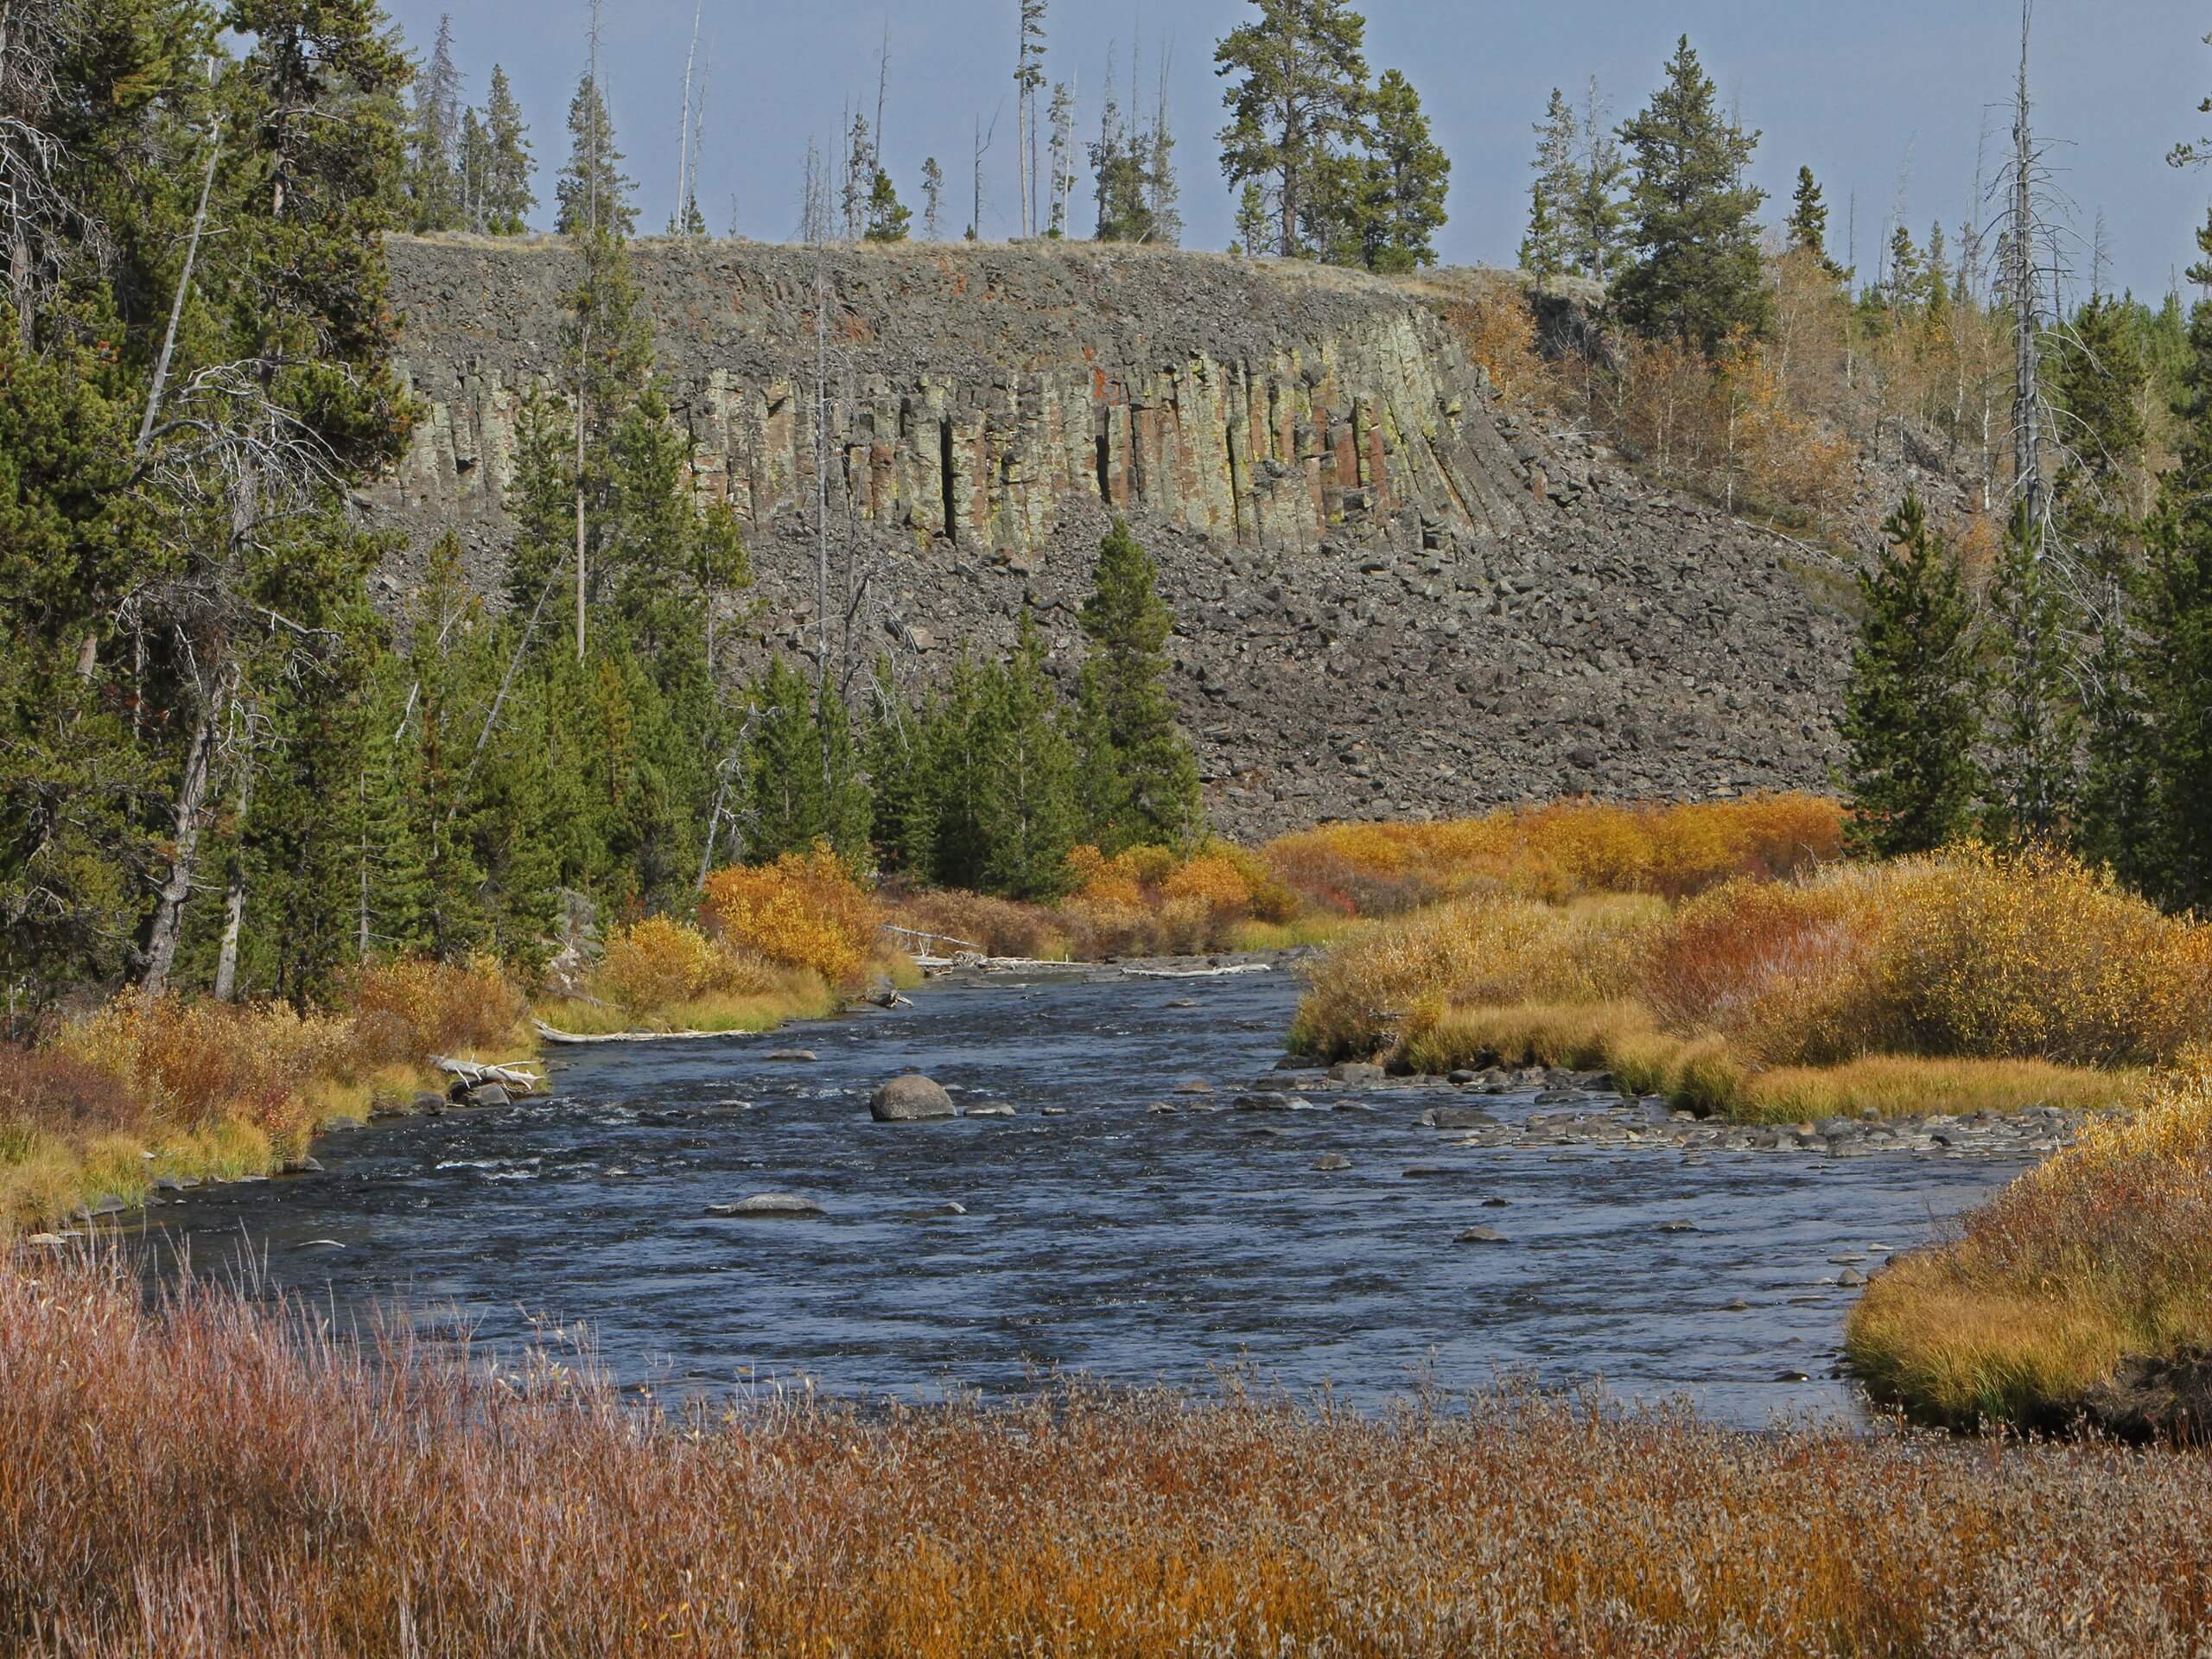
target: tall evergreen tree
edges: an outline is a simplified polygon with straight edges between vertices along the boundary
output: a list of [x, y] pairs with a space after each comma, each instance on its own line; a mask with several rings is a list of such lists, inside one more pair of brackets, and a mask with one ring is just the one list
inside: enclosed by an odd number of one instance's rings
[[1518, 264], [1522, 270], [1538, 278], [1560, 276], [1566, 270], [1563, 232], [1556, 209], [1541, 179], [1531, 183], [1529, 224], [1518, 252]]
[[1581, 194], [1583, 184], [1578, 155], [1580, 143], [1577, 118], [1561, 90], [1553, 88], [1544, 120], [1535, 126], [1538, 148], [1532, 165], [1536, 175], [1531, 186], [1529, 225], [1520, 250], [1521, 268], [1539, 277], [1560, 275], [1570, 268], [1570, 232], [1565, 213]]
[[1884, 857], [1934, 850], [1969, 832], [1981, 779], [1974, 756], [1980, 738], [1982, 683], [1973, 613], [1955, 553], [1929, 524], [1918, 498], [1910, 495], [1883, 528], [1887, 544], [1877, 564], [1858, 578], [1866, 613], [1853, 659], [1841, 728], [1849, 754], [1843, 782], [1853, 816], [1847, 835], [1855, 849]]
[[[2177, 463], [2161, 477], [2158, 514], [2153, 522], [2140, 622], [2143, 634], [2137, 676], [2145, 703], [2154, 890], [2174, 908], [2212, 909], [2212, 302], [2199, 302], [2188, 327], [2191, 354], [2176, 407]], [[2196, 238], [2203, 257], [2187, 272], [2190, 281], [2212, 288], [2212, 217]]]
[[1223, 78], [1239, 77], [1224, 92], [1230, 119], [1220, 134], [1223, 173], [1233, 188], [1254, 180], [1264, 182], [1279, 219], [1275, 251], [1287, 258], [1314, 252], [1307, 237], [1315, 197], [1334, 158], [1363, 141], [1368, 73], [1363, 54], [1364, 18], [1341, 0], [1253, 0], [1260, 17], [1232, 30], [1217, 47], [1217, 70]]
[[1720, 111], [1714, 86], [1685, 35], [1667, 67], [1667, 79], [1644, 111], [1621, 128], [1621, 137], [1634, 158], [1628, 207], [1630, 239], [1640, 257], [1621, 276], [1615, 291], [1624, 321], [1649, 337], [1669, 337], [1711, 354], [1739, 332], [1758, 337], [1767, 327], [1771, 302], [1765, 284], [1756, 215], [1764, 194], [1744, 178], [1760, 135], [1745, 132]]
[[1091, 803], [1090, 837], [1109, 852], [1141, 842], [1187, 848], [1202, 836], [1203, 810], [1196, 758], [1176, 723], [1174, 708], [1166, 685], [1166, 646], [1173, 616], [1158, 594], [1156, 566], [1124, 522], [1118, 520], [1102, 544], [1091, 592], [1079, 617], [1090, 646], [1084, 670], [1077, 729], [1084, 747], [1084, 787]]
[[535, 170], [528, 130], [502, 67], [496, 63], [493, 68], [484, 119], [488, 150], [486, 168], [482, 185], [481, 208], [484, 229], [493, 235], [519, 235], [526, 230], [528, 215], [537, 207], [531, 183]]
[[1041, 902], [1060, 897], [1068, 888], [1067, 855], [1077, 839], [1076, 752], [1063, 726], [1058, 697], [1045, 669], [1046, 647], [1030, 611], [1024, 607], [1015, 652], [992, 676], [988, 692], [990, 702], [976, 816], [984, 852], [982, 874], [987, 890], [1014, 899]]
[[1368, 105], [1372, 124], [1370, 152], [1353, 170], [1359, 194], [1350, 219], [1357, 230], [1357, 261], [1370, 270], [1401, 274], [1436, 263], [1433, 238], [1444, 224], [1451, 162], [1433, 139], [1416, 92], [1402, 73], [1393, 68], [1381, 77]]
[[2081, 730], [2071, 671], [2070, 616], [2050, 554], [2047, 527], [2029, 519], [2024, 504], [2011, 521], [1991, 598], [2002, 649], [1993, 680], [1996, 707], [1994, 758], [1989, 779], [1991, 829], [1999, 836], [2019, 842], [2050, 842], [2057, 837], [2074, 816]]
[[1800, 165], [1791, 209], [1784, 228], [1789, 247], [1803, 250], [1823, 260], [1827, 258], [1826, 236], [1828, 212], [1820, 187], [1809, 166]]
[[1568, 257], [1581, 275], [1603, 283], [1613, 277], [1624, 215], [1618, 193], [1628, 171], [1595, 77], [1589, 83], [1580, 130], [1580, 149], [1573, 195], [1558, 207], [1565, 226]]
[[594, 75], [588, 70], [581, 79], [569, 111], [571, 156], [556, 184], [557, 229], [563, 235], [582, 236], [594, 230], [625, 238], [635, 234], [634, 181], [620, 172], [624, 157], [616, 145], [613, 124]]
[[431, 54], [416, 79], [409, 147], [408, 188], [411, 228], [417, 232], [456, 231], [467, 224], [463, 185], [463, 107], [461, 75], [454, 57], [451, 14], [441, 15]]

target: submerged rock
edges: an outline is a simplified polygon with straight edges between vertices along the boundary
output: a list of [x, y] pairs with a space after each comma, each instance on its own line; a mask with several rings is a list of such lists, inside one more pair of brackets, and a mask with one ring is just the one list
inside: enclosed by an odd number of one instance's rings
[[763, 1057], [767, 1062], [806, 1064], [817, 1063], [819, 1056], [814, 1051], [802, 1049], [772, 1051]]
[[761, 1193], [736, 1203], [708, 1205], [708, 1215], [732, 1218], [798, 1219], [823, 1217], [828, 1212], [817, 1201], [791, 1193]]
[[1351, 1167], [1351, 1162], [1348, 1158], [1338, 1154], [1327, 1154], [1317, 1160], [1312, 1167], [1318, 1172], [1332, 1172], [1345, 1170]]
[[1455, 1236], [1454, 1242], [1459, 1243], [1502, 1243], [1510, 1242], [1506, 1235], [1491, 1227], [1477, 1225], [1468, 1228]]
[[906, 1074], [887, 1081], [872, 1094], [869, 1103], [872, 1118], [880, 1122], [908, 1122], [955, 1117], [958, 1111], [947, 1092], [933, 1080], [918, 1074]]

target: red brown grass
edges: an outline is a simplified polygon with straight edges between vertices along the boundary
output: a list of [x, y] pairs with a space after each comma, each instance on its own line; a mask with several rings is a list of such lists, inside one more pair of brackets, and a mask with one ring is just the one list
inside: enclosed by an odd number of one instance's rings
[[128, 1266], [112, 1260], [27, 1261], [0, 1265], [0, 1649], [41, 1659], [123, 1656], [754, 1654], [947, 1659], [972, 1655], [1527, 1656], [2184, 1654], [2212, 1616], [2212, 1467], [2198, 1458], [2096, 1446], [2022, 1450], [1809, 1427], [1748, 1435], [1704, 1426], [1680, 1410], [1624, 1415], [1584, 1402], [1510, 1395], [1365, 1417], [1232, 1391], [1217, 1402], [1066, 1389], [1015, 1408], [856, 1411], [786, 1393], [709, 1411], [626, 1402], [588, 1370], [544, 1355], [511, 1369], [425, 1346], [397, 1319], [358, 1347], [294, 1310], [189, 1283], [149, 1308]]

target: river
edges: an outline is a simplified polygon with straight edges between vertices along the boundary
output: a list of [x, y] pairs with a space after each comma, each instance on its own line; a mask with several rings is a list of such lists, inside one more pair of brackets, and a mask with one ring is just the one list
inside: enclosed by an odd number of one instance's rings
[[[1758, 1427], [1782, 1414], [1855, 1411], [1855, 1390], [1834, 1371], [1850, 1297], [1836, 1255], [1872, 1268], [2018, 1173], [2021, 1159], [1711, 1153], [1647, 1147], [1467, 1147], [1417, 1122], [1450, 1090], [1395, 1086], [1359, 1095], [1370, 1111], [1238, 1112], [1230, 1103], [1280, 1059], [1299, 984], [1278, 971], [1232, 978], [1031, 984], [999, 979], [931, 986], [907, 1010], [869, 1012], [753, 1039], [555, 1051], [549, 1091], [510, 1106], [382, 1122], [319, 1144], [320, 1173], [193, 1192], [147, 1214], [148, 1230], [207, 1269], [251, 1249], [272, 1281], [348, 1316], [397, 1301], [439, 1327], [457, 1316], [496, 1347], [588, 1327], [601, 1358], [623, 1382], [694, 1390], [804, 1378], [836, 1395], [930, 1400], [957, 1387], [1002, 1396], [1058, 1370], [1115, 1382], [1210, 1386], [1218, 1367], [1372, 1406], [1429, 1382], [1456, 1391], [1524, 1374], [1553, 1387], [1597, 1382], [1620, 1398], [1688, 1397], [1710, 1418]], [[904, 1067], [922, 1069], [968, 1104], [1005, 1103], [1017, 1115], [913, 1125], [874, 1124], [868, 1094]], [[718, 1219], [707, 1208], [766, 1191], [810, 1196], [829, 1212], [813, 1222]], [[1484, 1102], [1506, 1119], [1534, 1110], [1534, 1090]], [[1471, 1226], [1491, 1227], [1503, 1242], [1455, 1243]]]

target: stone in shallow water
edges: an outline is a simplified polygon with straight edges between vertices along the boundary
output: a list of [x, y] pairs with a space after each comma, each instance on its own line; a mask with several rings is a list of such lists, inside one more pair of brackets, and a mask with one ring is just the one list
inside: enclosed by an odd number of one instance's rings
[[949, 1118], [957, 1116], [953, 1102], [943, 1088], [930, 1078], [918, 1074], [908, 1074], [890, 1079], [875, 1090], [870, 1099], [871, 1116], [879, 1122], [904, 1122]]
[[1509, 1242], [1507, 1236], [1495, 1229], [1485, 1226], [1474, 1226], [1466, 1229], [1455, 1236], [1454, 1243], [1502, 1243]]
[[963, 1116], [972, 1117], [1012, 1118], [1017, 1116], [1016, 1110], [1013, 1106], [1001, 1103], [988, 1103], [968, 1106]]
[[733, 1218], [795, 1219], [823, 1217], [828, 1212], [817, 1200], [790, 1193], [760, 1193], [735, 1203], [708, 1205], [708, 1215]]
[[807, 1064], [817, 1063], [819, 1056], [814, 1051], [801, 1049], [772, 1051], [763, 1057], [767, 1062]]
[[1344, 1170], [1351, 1167], [1351, 1160], [1339, 1154], [1327, 1154], [1316, 1160], [1313, 1166], [1318, 1172], [1330, 1172]]
[[1700, 1230], [1696, 1223], [1684, 1219], [1674, 1219], [1661, 1224], [1658, 1230], [1666, 1233], [1688, 1233]]

